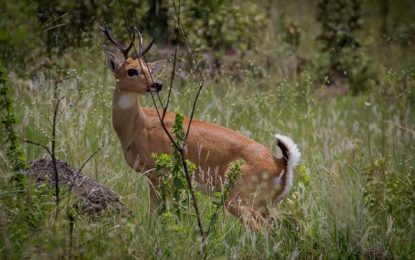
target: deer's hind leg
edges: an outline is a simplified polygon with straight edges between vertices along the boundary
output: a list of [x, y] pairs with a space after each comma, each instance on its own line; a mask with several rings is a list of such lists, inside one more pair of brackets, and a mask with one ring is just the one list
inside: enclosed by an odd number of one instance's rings
[[260, 230], [264, 227], [267, 222], [265, 218], [261, 212], [252, 205], [250, 205], [245, 202], [241, 200], [239, 196], [234, 196], [228, 200], [225, 206], [227, 210], [233, 215], [241, 220], [244, 224], [248, 226], [254, 230]]
[[241, 219], [248, 226], [255, 230], [261, 230], [269, 228], [269, 206], [280, 188], [275, 186], [273, 180], [276, 175], [272, 169], [265, 170], [263, 169], [252, 167], [249, 165], [243, 165], [241, 169], [241, 174], [225, 206], [228, 211], [236, 217]]

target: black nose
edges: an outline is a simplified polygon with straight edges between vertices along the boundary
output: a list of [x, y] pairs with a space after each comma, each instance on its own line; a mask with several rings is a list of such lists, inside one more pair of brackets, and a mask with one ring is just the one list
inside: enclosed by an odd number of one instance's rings
[[161, 91], [162, 89], [162, 83], [160, 82], [154, 82], [152, 87], [158, 91]]

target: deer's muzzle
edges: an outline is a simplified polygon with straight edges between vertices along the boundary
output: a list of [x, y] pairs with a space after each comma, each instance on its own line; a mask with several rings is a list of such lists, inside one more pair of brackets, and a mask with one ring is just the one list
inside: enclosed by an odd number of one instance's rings
[[149, 87], [151, 88], [147, 91], [151, 92], [149, 91], [154, 92], [160, 92], [162, 89], [162, 82], [156, 81]]

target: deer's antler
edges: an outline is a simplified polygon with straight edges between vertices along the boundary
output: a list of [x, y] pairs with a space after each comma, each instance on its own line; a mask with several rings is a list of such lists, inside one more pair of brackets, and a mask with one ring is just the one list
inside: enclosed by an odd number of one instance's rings
[[144, 49], [143, 42], [143, 38], [141, 33], [136, 26], [134, 29], [138, 37], [138, 42], [139, 46], [138, 57], [140, 57], [146, 53], [150, 50], [154, 42], [154, 37], [152, 40], [150, 44]]
[[[107, 24], [104, 24], [104, 26], [100, 26], [100, 30], [105, 34], [108, 39], [109, 40], [122, 52], [126, 60], [128, 58], [128, 54], [132, 47], [133, 47], [135, 38], [135, 34], [132, 35], [130, 43], [128, 47], [126, 47], [122, 44], [116, 40], [114, 38], [110, 33], [108, 28]], [[141, 35], [140, 36], [141, 38]]]

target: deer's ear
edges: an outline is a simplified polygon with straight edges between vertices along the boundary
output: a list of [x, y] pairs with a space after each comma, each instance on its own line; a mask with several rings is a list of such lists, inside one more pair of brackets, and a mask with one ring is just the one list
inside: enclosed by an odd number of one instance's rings
[[114, 48], [111, 48], [107, 46], [105, 46], [104, 49], [105, 49], [106, 59], [107, 65], [109, 69], [113, 72], [115, 72], [121, 65], [124, 61], [125, 60], [123, 54], [118, 50]]
[[156, 75], [162, 71], [166, 65], [167, 61], [167, 60], [163, 59], [165, 60], [160, 60], [153, 62], [149, 64], [151, 69], [151, 73], [154, 75]]

